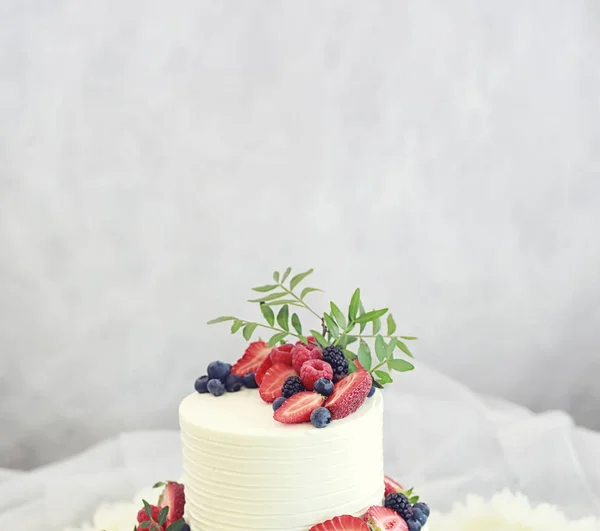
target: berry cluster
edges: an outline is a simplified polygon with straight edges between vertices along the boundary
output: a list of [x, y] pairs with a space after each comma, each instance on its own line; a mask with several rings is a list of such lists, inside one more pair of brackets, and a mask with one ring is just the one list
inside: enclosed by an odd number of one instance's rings
[[195, 390], [199, 393], [209, 393], [215, 396], [220, 396], [227, 392], [236, 392], [245, 387], [250, 389], [258, 387], [255, 377], [255, 373], [251, 372], [247, 373], [243, 377], [232, 373], [232, 365], [221, 361], [214, 361], [209, 364], [207, 368], [207, 374], [198, 378], [195, 383]]
[[429, 507], [423, 502], [417, 502], [412, 504], [407, 496], [401, 492], [392, 492], [386, 496], [384, 504], [385, 508], [391, 509], [399, 515], [406, 523], [409, 531], [419, 531], [426, 523], [430, 513]]
[[182, 484], [175, 482], [168, 482], [166, 483], [157, 483], [154, 487], [164, 486], [164, 489], [158, 500], [158, 505], [152, 505], [144, 500], [144, 507], [140, 509], [137, 515], [137, 520], [138, 524], [133, 531], [190, 531], [190, 526], [183, 520], [185, 504], [185, 490]]

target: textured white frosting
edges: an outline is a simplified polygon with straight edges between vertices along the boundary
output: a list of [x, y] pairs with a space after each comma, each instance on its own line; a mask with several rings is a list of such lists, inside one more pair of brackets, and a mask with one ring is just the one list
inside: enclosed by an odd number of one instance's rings
[[183, 455], [184, 482], [186, 487], [186, 517], [194, 531], [307, 531], [313, 525], [340, 514], [362, 515], [370, 505], [381, 503], [383, 496], [383, 400], [380, 391], [367, 400], [357, 412], [322, 429], [315, 428], [310, 424], [284, 425], [274, 421], [272, 407], [261, 400], [256, 390], [244, 390], [219, 397], [196, 393], [184, 398], [179, 409]]

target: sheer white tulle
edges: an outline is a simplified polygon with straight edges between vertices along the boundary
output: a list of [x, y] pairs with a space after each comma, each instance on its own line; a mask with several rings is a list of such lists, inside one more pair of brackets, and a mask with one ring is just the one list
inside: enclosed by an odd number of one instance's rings
[[[510, 507], [524, 514], [532, 512], [523, 503], [539, 504], [544, 502], [558, 507], [571, 519], [600, 515], [600, 434], [575, 427], [568, 416], [558, 411], [536, 415], [515, 405], [476, 395], [460, 384], [423, 366], [413, 373], [399, 376], [386, 392], [386, 471], [407, 486], [415, 486], [421, 497], [439, 512], [448, 513], [432, 519], [432, 531], [443, 530], [481, 529], [481, 514], [497, 515], [501, 506]], [[146, 488], [157, 480], [180, 478], [180, 449], [178, 432], [160, 432], [126, 433], [106, 441], [73, 458], [29, 472], [0, 470], [0, 530], [61, 531], [69, 527], [79, 527], [86, 521], [109, 529], [111, 522], [127, 523], [129, 531], [142, 496], [151, 497], [153, 492]], [[464, 502], [468, 494], [478, 494], [490, 503], [471, 499], [465, 508], [449, 512], [455, 503]], [[530, 501], [504, 494], [491, 503], [492, 496], [505, 489], [523, 493]], [[600, 529], [598, 522], [590, 520], [572, 528], [583, 531]], [[490, 519], [489, 529], [512, 529], [509, 521], [501, 526]], [[548, 508], [539, 518], [554, 521], [558, 516]], [[466, 516], [470, 515], [479, 515], [471, 527]]]

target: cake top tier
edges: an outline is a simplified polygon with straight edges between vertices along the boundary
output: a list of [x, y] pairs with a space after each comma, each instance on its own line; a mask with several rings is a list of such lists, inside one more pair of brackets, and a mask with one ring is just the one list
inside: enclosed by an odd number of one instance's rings
[[382, 394], [377, 392], [373, 398], [365, 402], [357, 412], [350, 416], [332, 423], [326, 430], [317, 430], [309, 423], [283, 424], [274, 420], [272, 407], [264, 402], [256, 390], [248, 389], [243, 389], [234, 393], [227, 393], [219, 397], [215, 397], [209, 394], [203, 394], [195, 393], [188, 396], [180, 403], [180, 414], [182, 421], [191, 428], [207, 429], [214, 432], [220, 432], [242, 436], [293, 437], [297, 437], [299, 432], [305, 432], [310, 436], [323, 436], [324, 431], [328, 431], [328, 436], [341, 435], [348, 430], [348, 425], [358, 421], [369, 414], [373, 408], [381, 408]]

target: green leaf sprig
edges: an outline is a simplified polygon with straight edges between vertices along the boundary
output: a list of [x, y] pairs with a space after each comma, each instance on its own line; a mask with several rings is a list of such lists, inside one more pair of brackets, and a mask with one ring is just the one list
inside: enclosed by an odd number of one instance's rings
[[[332, 345], [339, 347], [344, 353], [351, 371], [356, 370], [358, 365], [369, 371], [376, 387], [381, 388], [393, 381], [390, 371], [406, 372], [414, 369], [414, 365], [403, 357], [414, 358], [405, 341], [417, 340], [417, 337], [396, 334], [397, 325], [392, 314], [385, 308], [366, 311], [359, 287], [355, 290], [350, 300], [346, 314], [332, 301], [329, 306], [329, 312], [318, 313], [305, 300], [310, 293], [323, 291], [314, 287], [305, 287], [298, 293], [299, 285], [312, 273], [313, 269], [291, 276], [292, 270], [289, 266], [283, 273], [277, 271], [273, 273], [273, 282], [252, 288], [256, 292], [261, 294], [259, 298], [250, 299], [249, 302], [258, 304], [263, 318], [265, 322], [252, 321], [232, 316], [222, 316], [209, 321], [208, 324], [231, 322], [231, 334], [241, 332], [245, 340], [249, 341], [259, 329], [268, 330], [271, 334], [267, 344], [273, 346], [286, 341], [290, 337], [308, 344], [307, 336], [298, 312], [308, 313], [319, 321], [319, 329], [309, 329], [310, 334], [322, 348]], [[385, 332], [381, 331], [385, 323]]]
[[[163, 507], [159, 513], [157, 518], [157, 522], [155, 522], [151, 519], [153, 518], [151, 506], [146, 500], [142, 500], [145, 512], [149, 519], [140, 523], [134, 530], [157, 531], [160, 529], [164, 529], [169, 510], [168, 506]], [[167, 527], [165, 531], [181, 531], [186, 521], [182, 518], [173, 522]]]

